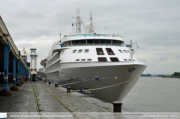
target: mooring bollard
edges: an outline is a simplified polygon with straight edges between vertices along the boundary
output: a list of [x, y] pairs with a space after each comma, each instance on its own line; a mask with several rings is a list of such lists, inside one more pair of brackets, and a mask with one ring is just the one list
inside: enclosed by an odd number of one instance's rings
[[67, 92], [70, 92], [71, 88], [70, 86], [67, 86]]
[[116, 102], [113, 102], [113, 106], [114, 112], [121, 112], [122, 103], [118, 101], [114, 101]]
[[49, 86], [51, 84], [50, 80], [49, 82]]
[[55, 87], [58, 87], [58, 85], [59, 84], [55, 83]]

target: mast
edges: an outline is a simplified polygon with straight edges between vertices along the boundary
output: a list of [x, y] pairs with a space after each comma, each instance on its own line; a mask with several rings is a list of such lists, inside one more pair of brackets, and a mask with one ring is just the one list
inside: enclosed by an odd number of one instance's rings
[[60, 11], [60, 42], [61, 40], [61, 9]]
[[79, 7], [76, 11], [76, 33], [81, 33], [81, 21], [80, 14], [80, 10]]

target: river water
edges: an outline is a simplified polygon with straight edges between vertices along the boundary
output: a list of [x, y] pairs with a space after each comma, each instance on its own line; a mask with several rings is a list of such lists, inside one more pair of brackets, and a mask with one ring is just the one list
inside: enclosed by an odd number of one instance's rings
[[123, 109], [128, 111], [129, 112], [180, 112], [180, 79], [175, 78], [171, 79], [169, 78], [149, 77], [141, 77], [132, 89], [124, 99], [122, 102], [123, 104]]

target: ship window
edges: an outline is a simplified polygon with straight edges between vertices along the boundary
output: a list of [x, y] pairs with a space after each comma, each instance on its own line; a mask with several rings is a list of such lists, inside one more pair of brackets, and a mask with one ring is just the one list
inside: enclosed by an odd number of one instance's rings
[[118, 51], [121, 53], [123, 53], [123, 51], [121, 50]]
[[126, 52], [128, 51], [124, 50], [125, 53], [128, 53]]
[[89, 49], [85, 49], [85, 53], [88, 53], [89, 51]]
[[76, 59], [76, 61], [79, 61], [81, 59]]
[[106, 50], [109, 56], [110, 55], [115, 55], [111, 48], [106, 48]]
[[124, 61], [127, 61], [127, 59], [124, 59]]
[[85, 59], [81, 59], [81, 61], [85, 61]]
[[78, 53], [82, 53], [82, 50], [79, 50]]
[[106, 42], [106, 40], [100, 40], [100, 44], [105, 44]]
[[73, 50], [73, 53], [76, 53], [77, 50]]
[[93, 45], [93, 40], [87, 40], [87, 44], [89, 45]]
[[94, 44], [99, 44], [100, 42], [100, 40], [94, 40]]
[[116, 45], [116, 40], [112, 40], [112, 45]]
[[119, 62], [118, 58], [114, 57], [112, 57], [109, 59], [113, 62]]
[[92, 59], [87, 59], [87, 61], [92, 61]]
[[107, 44], [110, 45], [111, 45], [111, 40], [107, 40]]
[[96, 48], [97, 54], [98, 55], [104, 55], [103, 49], [101, 48]]
[[98, 57], [98, 61], [101, 62], [107, 62], [107, 59], [104, 57]]

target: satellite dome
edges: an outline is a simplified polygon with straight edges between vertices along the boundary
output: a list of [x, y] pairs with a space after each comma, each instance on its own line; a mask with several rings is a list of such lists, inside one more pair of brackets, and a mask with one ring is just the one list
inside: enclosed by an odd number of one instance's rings
[[95, 28], [93, 24], [89, 22], [88, 22], [84, 25], [84, 29], [85, 33], [88, 33], [86, 34], [90, 33], [94, 33]]

